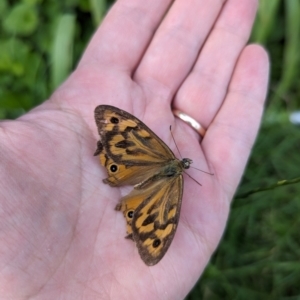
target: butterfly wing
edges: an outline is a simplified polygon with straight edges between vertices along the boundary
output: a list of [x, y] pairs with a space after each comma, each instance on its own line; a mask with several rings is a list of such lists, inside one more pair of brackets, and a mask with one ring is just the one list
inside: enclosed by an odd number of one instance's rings
[[182, 199], [183, 185], [183, 178], [181, 174], [168, 178], [164, 178], [150, 184], [144, 189], [135, 189], [128, 195], [122, 198], [120, 203], [116, 209], [122, 211], [127, 221], [127, 229], [128, 237], [133, 239], [136, 242], [139, 253], [143, 261], [148, 265], [154, 265], [160, 261], [168, 249], [174, 237], [178, 223]]
[[175, 156], [165, 143], [143, 123], [139, 119], [128, 113], [115, 107], [107, 105], [101, 105], [95, 108], [95, 118], [101, 140], [97, 143], [97, 148], [95, 155], [100, 154], [100, 160], [102, 165], [106, 167], [109, 177], [103, 181], [113, 186], [128, 185], [134, 185], [147, 179], [165, 165], [171, 160], [175, 159]]
[[127, 221], [127, 237], [132, 239], [136, 242], [140, 256], [147, 265], [154, 265], [163, 257], [172, 242], [178, 223], [182, 198], [183, 187], [182, 166], [165, 143], [142, 122], [130, 114], [113, 106], [102, 105], [95, 108], [95, 118], [100, 137], [95, 155], [100, 155], [101, 164], [106, 167], [109, 176], [103, 181], [111, 186], [130, 185], [135, 185], [133, 191], [128, 195], [122, 198], [116, 209], [122, 211]]

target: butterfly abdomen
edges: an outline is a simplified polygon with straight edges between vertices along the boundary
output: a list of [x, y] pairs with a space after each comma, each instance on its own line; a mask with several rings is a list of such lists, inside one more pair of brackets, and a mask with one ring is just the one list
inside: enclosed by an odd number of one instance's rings
[[181, 175], [183, 170], [182, 163], [180, 160], [176, 159], [168, 161], [164, 166], [160, 168], [158, 172], [154, 174], [150, 177], [143, 181], [135, 185], [135, 189], [143, 189], [147, 188], [154, 183], [164, 179], [165, 178], [175, 178], [180, 175]]
[[174, 177], [180, 175], [182, 173], [183, 169], [181, 161], [177, 159], [175, 159], [167, 164], [164, 168], [161, 173], [162, 176], [170, 177]]

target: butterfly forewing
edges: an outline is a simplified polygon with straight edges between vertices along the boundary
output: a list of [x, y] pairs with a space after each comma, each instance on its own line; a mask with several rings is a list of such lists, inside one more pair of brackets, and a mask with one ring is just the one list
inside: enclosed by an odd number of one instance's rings
[[108, 153], [110, 157], [116, 157], [124, 162], [129, 163], [134, 165], [155, 163], [160, 163], [166, 160], [175, 158], [175, 156], [165, 143], [158, 138], [147, 126], [135, 117], [128, 113], [115, 107], [106, 105], [100, 105], [95, 110], [95, 119], [101, 139], [101, 143]]

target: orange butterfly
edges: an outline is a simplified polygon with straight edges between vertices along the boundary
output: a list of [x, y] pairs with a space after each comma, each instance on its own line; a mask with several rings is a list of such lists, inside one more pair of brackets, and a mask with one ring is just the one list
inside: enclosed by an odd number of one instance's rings
[[127, 222], [127, 237], [135, 242], [142, 260], [148, 265], [154, 265], [160, 261], [168, 249], [173, 239], [178, 224], [183, 190], [183, 170], [189, 168], [192, 160], [186, 158], [178, 160], [166, 144], [141, 121], [129, 113], [109, 105], [101, 105], [95, 108], [95, 118], [100, 138], [95, 155], [100, 155], [100, 162], [106, 169], [109, 177], [102, 181], [112, 186], [134, 185], [134, 189], [126, 196], [121, 198], [120, 203], [116, 206], [116, 210], [122, 211]]

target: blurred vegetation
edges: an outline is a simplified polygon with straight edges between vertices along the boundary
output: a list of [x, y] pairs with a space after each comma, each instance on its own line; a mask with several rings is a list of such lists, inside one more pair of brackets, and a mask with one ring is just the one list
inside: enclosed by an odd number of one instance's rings
[[[224, 237], [205, 272], [187, 299], [300, 299], [300, 184], [291, 184], [271, 190], [260, 192], [244, 198], [238, 198], [233, 202], [231, 214]], [[48, 98], [53, 90], [64, 80], [75, 66], [92, 34], [112, 2], [107, 0], [67, 0], [63, 1], [37, 0], [0, 0], [0, 119], [17, 117]], [[264, 45], [269, 52], [272, 65], [269, 94], [261, 130], [238, 192], [238, 196], [257, 187], [267, 187], [281, 180], [288, 180], [299, 177], [300, 153], [300, 128], [290, 122], [289, 117], [291, 112], [299, 109], [300, 84], [299, 80], [300, 0], [260, 0], [259, 9], [251, 40]]]
[[100, 0], [69, 0], [61, 1], [39, 0], [17, 0], [13, 1], [1, 0], [0, 7], [0, 119], [9, 118], [16, 118], [49, 97], [54, 89], [64, 80], [76, 65], [87, 43], [112, 1]]

